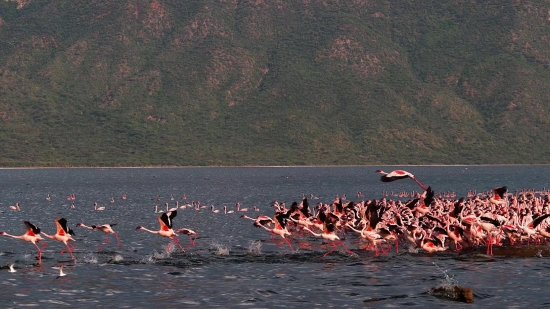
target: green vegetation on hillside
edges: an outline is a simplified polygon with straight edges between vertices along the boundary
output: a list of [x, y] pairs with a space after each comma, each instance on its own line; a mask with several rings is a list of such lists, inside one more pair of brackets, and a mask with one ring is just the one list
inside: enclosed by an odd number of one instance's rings
[[121, 1], [29, 0], [0, 2], [0, 108], [0, 166], [4, 166], [285, 165], [437, 164], [545, 164], [550, 153], [550, 47], [550, 3], [543, 1], [369, 1], [365, 0], [297, 1], [229, 1], [135, 0]]

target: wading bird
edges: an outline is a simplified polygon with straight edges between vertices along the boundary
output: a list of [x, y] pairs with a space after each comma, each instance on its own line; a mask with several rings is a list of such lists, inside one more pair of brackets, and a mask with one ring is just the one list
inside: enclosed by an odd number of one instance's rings
[[[160, 227], [158, 231], [150, 230], [142, 226], [138, 226], [135, 230], [143, 230], [153, 234], [157, 234], [164, 237], [170, 238], [175, 244], [179, 246], [182, 251], [185, 252], [179, 241], [177, 237], [177, 233], [172, 228], [172, 223], [173, 218], [175, 218], [177, 214], [177, 210], [171, 208], [169, 211], [158, 216], [158, 219]], [[171, 244], [169, 244], [166, 248], [167, 251], [169, 251]]]
[[38, 247], [37, 243], [44, 239], [40, 235], [40, 229], [33, 224], [28, 221], [24, 221], [25, 227], [26, 225], [26, 230], [25, 234], [19, 236], [15, 235], [12, 235], [2, 231], [0, 234], [1, 235], [23, 240], [24, 241], [32, 243], [36, 247], [38, 251], [38, 255], [37, 257], [39, 261], [39, 265], [41, 264], [42, 250], [46, 247], [46, 243], [42, 243], [42, 249]]
[[98, 230], [104, 232], [106, 236], [106, 241], [97, 247], [98, 252], [102, 246], [109, 243], [108, 234], [113, 234], [118, 244], [118, 246], [123, 246], [120, 242], [116, 232], [111, 227], [117, 224], [115, 223], [98, 225], [94, 225], [88, 226], [82, 223], [80, 223], [76, 224], [77, 227], [81, 227], [92, 230]]
[[[57, 230], [55, 235], [49, 235], [41, 231], [41, 234], [48, 238], [56, 240], [61, 242], [65, 244], [67, 249], [70, 254], [72, 259], [75, 260], [73, 253], [74, 246], [73, 246], [68, 242], [75, 240], [70, 236], [75, 234], [72, 229], [68, 228], [67, 224], [67, 220], [64, 218], [59, 218], [55, 220]], [[64, 254], [64, 249], [60, 252]]]

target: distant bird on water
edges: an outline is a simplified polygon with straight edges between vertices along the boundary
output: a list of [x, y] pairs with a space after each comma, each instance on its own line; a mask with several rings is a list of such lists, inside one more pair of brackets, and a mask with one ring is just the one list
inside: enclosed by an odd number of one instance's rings
[[410, 178], [416, 182], [423, 190], [427, 190], [427, 187], [418, 181], [414, 176], [414, 175], [406, 171], [402, 170], [395, 170], [389, 173], [387, 173], [381, 170], [376, 170], [376, 173], [382, 174], [381, 181], [384, 182], [392, 182], [397, 180], [406, 178]]

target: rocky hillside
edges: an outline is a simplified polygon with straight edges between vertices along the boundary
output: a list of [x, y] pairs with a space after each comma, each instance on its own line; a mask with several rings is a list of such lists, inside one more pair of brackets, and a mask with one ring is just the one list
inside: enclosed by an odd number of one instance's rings
[[550, 148], [550, 1], [494, 1], [272, 0], [86, 0], [13, 0], [0, 2], [0, 138], [1, 145], [0, 166], [281, 165], [548, 163]]

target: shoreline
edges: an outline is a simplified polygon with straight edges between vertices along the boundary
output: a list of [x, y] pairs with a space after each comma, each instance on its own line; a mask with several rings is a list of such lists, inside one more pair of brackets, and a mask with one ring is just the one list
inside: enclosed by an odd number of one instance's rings
[[65, 167], [61, 166], [49, 167], [40, 166], [18, 167], [0, 167], [0, 169], [145, 169], [168, 168], [245, 168], [314, 168], [319, 167], [328, 168], [335, 167], [333, 168], [352, 167], [475, 167], [498, 166], [550, 166], [550, 164], [474, 164], [470, 165], [466, 164], [451, 164], [447, 165], [441, 164], [428, 164], [424, 165], [268, 165], [270, 166], [262, 165], [233, 165], [195, 166], [180, 166], [176, 165], [156, 166], [73, 166]]

